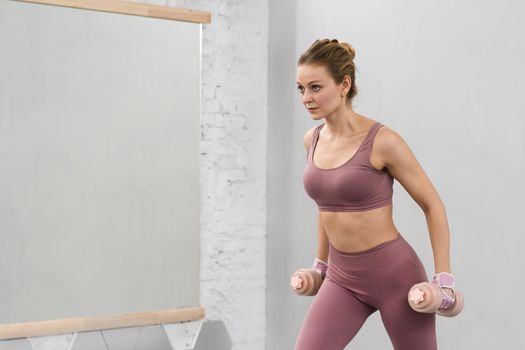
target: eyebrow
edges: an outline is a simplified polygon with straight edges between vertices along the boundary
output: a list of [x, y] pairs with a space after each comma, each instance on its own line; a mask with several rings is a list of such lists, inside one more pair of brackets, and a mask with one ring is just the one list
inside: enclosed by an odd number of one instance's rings
[[[315, 80], [310, 82], [306, 85], [310, 85], [317, 82], [322, 82], [318, 80]], [[297, 84], [301, 85], [298, 81]]]

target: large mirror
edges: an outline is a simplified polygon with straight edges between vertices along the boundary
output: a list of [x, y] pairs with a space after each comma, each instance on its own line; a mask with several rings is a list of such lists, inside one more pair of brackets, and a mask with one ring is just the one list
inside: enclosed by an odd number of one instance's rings
[[200, 194], [199, 177], [201, 24], [13, 1], [0, 0], [0, 323], [9, 323], [199, 306], [199, 211]]

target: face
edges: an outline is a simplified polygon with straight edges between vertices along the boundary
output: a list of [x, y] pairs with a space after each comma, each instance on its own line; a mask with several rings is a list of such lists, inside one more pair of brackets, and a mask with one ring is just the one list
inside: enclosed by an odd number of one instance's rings
[[340, 84], [336, 84], [332, 77], [330, 76], [326, 67], [321, 65], [304, 64], [297, 67], [297, 88], [301, 96], [304, 105], [314, 119], [322, 118], [332, 114], [346, 102], [346, 94], [349, 89], [349, 81], [347, 78]]

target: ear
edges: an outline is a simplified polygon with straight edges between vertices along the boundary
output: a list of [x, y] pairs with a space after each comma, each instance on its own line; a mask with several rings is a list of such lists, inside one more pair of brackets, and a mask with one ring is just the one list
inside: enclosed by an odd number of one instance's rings
[[342, 82], [342, 89], [341, 91], [342, 97], [347, 95], [352, 85], [352, 83], [351, 79], [349, 75], [345, 75]]

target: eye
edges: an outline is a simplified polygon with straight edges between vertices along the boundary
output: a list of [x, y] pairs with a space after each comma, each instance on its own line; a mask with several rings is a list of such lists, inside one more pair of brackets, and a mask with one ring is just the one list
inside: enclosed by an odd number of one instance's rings
[[312, 85], [313, 92], [314, 90], [315, 92], [319, 91], [321, 87], [318, 85]]
[[304, 91], [304, 88], [301, 86], [297, 86], [297, 90], [301, 93], [305, 92]]

